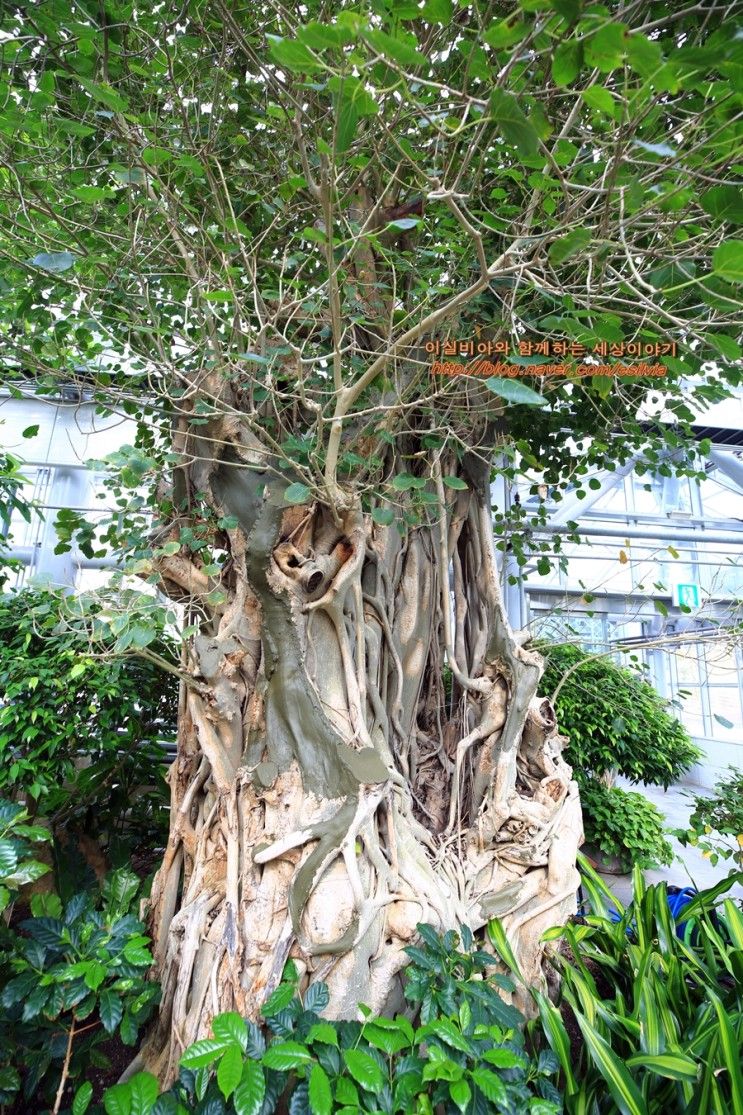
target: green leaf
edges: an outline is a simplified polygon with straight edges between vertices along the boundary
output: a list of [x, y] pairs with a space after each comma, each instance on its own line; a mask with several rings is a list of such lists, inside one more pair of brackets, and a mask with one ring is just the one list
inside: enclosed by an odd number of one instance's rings
[[4, 877], [11, 874], [16, 868], [18, 861], [17, 855], [14, 843], [7, 839], [0, 839], [0, 877]]
[[561, 43], [554, 52], [552, 63], [552, 80], [559, 88], [571, 84], [578, 75], [582, 64], [582, 45], [578, 42], [572, 40]]
[[308, 502], [311, 497], [311, 489], [306, 485], [299, 482], [295, 482], [288, 486], [284, 493], [284, 499], [287, 503], [294, 504], [304, 504]]
[[627, 59], [631, 68], [643, 78], [651, 78], [660, 70], [664, 63], [663, 53], [660, 45], [656, 40], [651, 40], [639, 33], [634, 33], [626, 38], [625, 47]]
[[497, 124], [505, 141], [516, 148], [522, 157], [532, 158], [539, 153], [539, 140], [538, 133], [523, 112], [515, 96], [497, 88], [491, 93], [490, 104], [491, 115]]
[[313, 1059], [306, 1047], [294, 1041], [283, 1041], [270, 1046], [263, 1055], [262, 1062], [266, 1067], [280, 1071], [285, 1071], [305, 1065]]
[[231, 1044], [225, 1051], [219, 1063], [217, 1070], [217, 1081], [220, 1091], [227, 1100], [241, 1080], [243, 1064], [242, 1050], [238, 1044]]
[[491, 377], [484, 381], [489, 390], [510, 403], [544, 407], [548, 405], [547, 400], [532, 389], [516, 380], [503, 377]]
[[306, 1038], [307, 1043], [319, 1042], [323, 1044], [329, 1044], [337, 1047], [339, 1043], [338, 1039], [338, 1035], [333, 1025], [328, 1022], [321, 1021], [312, 1026]]
[[309, 73], [323, 68], [321, 62], [313, 56], [309, 49], [300, 42], [271, 35], [267, 35], [270, 44], [269, 53], [273, 61], [277, 63], [281, 68], [296, 72]]
[[113, 111], [122, 113], [126, 111], [128, 107], [128, 101], [110, 86], [95, 83], [78, 76], [79, 83], [94, 99], [103, 104]]
[[145, 148], [142, 154], [142, 161], [148, 166], [153, 167], [157, 167], [170, 160], [173, 156], [172, 152], [164, 148], [156, 146], [150, 146]]
[[647, 1107], [641, 1093], [629, 1072], [605, 1040], [579, 1011], [575, 1015], [579, 1025], [589, 1056], [606, 1082], [610, 1093], [623, 1115], [647, 1115]]
[[558, 239], [551, 244], [548, 253], [550, 261], [555, 267], [575, 255], [585, 250], [591, 242], [591, 233], [589, 229], [581, 228], [576, 228], [565, 236]]
[[743, 351], [737, 341], [726, 334], [705, 334], [705, 340], [718, 350], [724, 358], [730, 361], [735, 361], [740, 360], [743, 356]]
[[87, 969], [84, 974], [84, 980], [87, 986], [92, 990], [97, 990], [105, 979], [107, 974], [107, 970], [104, 964], [94, 959], [87, 964]]
[[737, 240], [730, 240], [720, 245], [713, 254], [712, 265], [715, 273], [725, 279], [736, 284], [743, 283], [743, 241]]
[[471, 1090], [469, 1084], [463, 1079], [450, 1083], [449, 1091], [451, 1099], [460, 1111], [464, 1112], [468, 1105], [471, 1097]]
[[496, 1074], [485, 1068], [476, 1068], [471, 1073], [472, 1079], [488, 1100], [504, 1109], [508, 1099], [506, 1088], [503, 1082]]
[[220, 1055], [230, 1043], [227, 1039], [202, 1039], [191, 1045], [181, 1057], [180, 1063], [183, 1067], [191, 1069], [198, 1069], [212, 1064]]
[[213, 1037], [224, 1040], [236, 1042], [244, 1051], [247, 1046], [247, 1027], [243, 1018], [236, 1012], [227, 1012], [214, 1017], [212, 1024]]
[[107, 1115], [131, 1115], [131, 1098], [130, 1083], [124, 1084], [117, 1084], [107, 1090], [104, 1095], [103, 1100], [104, 1107]]
[[525, 34], [526, 28], [523, 21], [511, 17], [501, 20], [491, 25], [482, 37], [487, 44], [495, 49], [511, 46], [520, 41]]
[[603, 73], [608, 73], [622, 64], [626, 45], [625, 37], [626, 31], [625, 25], [619, 22], [610, 22], [602, 27], [592, 36], [585, 41], [584, 48], [585, 61], [587, 66], [596, 68]]
[[140, 1072], [133, 1076], [129, 1082], [131, 1100], [130, 1115], [150, 1115], [157, 1099], [159, 1090], [156, 1078], [148, 1072]]
[[615, 116], [615, 102], [611, 93], [606, 89], [600, 86], [593, 86], [581, 92], [581, 97], [589, 107], [596, 109], [609, 116]]
[[38, 424], [26, 427], [22, 432], [22, 437], [29, 439], [37, 436], [40, 428]]
[[391, 508], [384, 508], [378, 507], [373, 509], [371, 513], [373, 521], [382, 526], [388, 526], [392, 524], [395, 518], [395, 511]]
[[669, 1079], [678, 1080], [693, 1080], [698, 1077], [700, 1070], [700, 1065], [690, 1057], [679, 1053], [656, 1054], [637, 1054], [629, 1057], [626, 1062], [627, 1066], [631, 1068], [644, 1068], [653, 1073]]
[[424, 19], [431, 23], [435, 23], [446, 24], [451, 20], [453, 11], [453, 5], [452, 0], [427, 0], [423, 8], [421, 13]]
[[265, 1094], [265, 1078], [261, 1065], [253, 1060], [247, 1060], [243, 1067], [241, 1080], [234, 1093], [232, 1100], [235, 1109], [236, 1115], [258, 1115], [262, 1107]]
[[417, 50], [417, 42], [412, 34], [401, 32], [396, 35], [392, 35], [380, 30], [368, 30], [364, 32], [364, 37], [378, 53], [404, 67], [416, 67], [427, 63], [426, 57]]
[[468, 486], [464, 480], [457, 476], [451, 475], [443, 476], [443, 482], [446, 487], [455, 490], [468, 490]]
[[90, 186], [82, 186], [71, 189], [72, 194], [80, 200], [86, 203], [92, 204], [113, 195], [112, 191], [100, 187]]
[[738, 224], [743, 223], [743, 190], [739, 187], [728, 185], [714, 186], [701, 195], [700, 204], [705, 211], [716, 219]]
[[43, 252], [38, 254], [31, 259], [32, 264], [46, 271], [53, 273], [63, 272], [70, 269], [75, 264], [75, 256], [67, 250], [60, 252]]
[[343, 1057], [346, 1065], [351, 1075], [361, 1087], [368, 1091], [375, 1092], [380, 1092], [385, 1083], [385, 1076], [376, 1061], [368, 1054], [360, 1050], [349, 1049], [343, 1051]]
[[85, 1081], [77, 1090], [72, 1105], [72, 1115], [85, 1115], [91, 1100], [93, 1093], [93, 1089], [92, 1085], [89, 1081]]
[[99, 1013], [102, 1024], [108, 1033], [113, 1033], [120, 1023], [123, 1013], [123, 1004], [121, 999], [116, 993], [109, 989], [104, 989], [101, 993], [99, 1001]]
[[309, 1079], [309, 1097], [310, 1107], [313, 1115], [331, 1115], [333, 1101], [329, 1078], [321, 1065], [316, 1063], [312, 1068]]

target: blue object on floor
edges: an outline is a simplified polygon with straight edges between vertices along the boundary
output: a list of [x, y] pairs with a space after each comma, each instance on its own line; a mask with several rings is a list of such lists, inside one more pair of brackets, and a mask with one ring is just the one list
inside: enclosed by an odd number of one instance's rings
[[676, 932], [678, 937], [683, 939], [685, 934], [687, 923], [686, 921], [679, 921], [679, 915], [681, 915], [684, 909], [698, 893], [694, 887], [690, 886], [682, 888], [668, 885], [667, 889], [669, 910], [676, 923]]
[[[676, 924], [676, 933], [680, 940], [684, 938], [688, 922], [678, 920], [684, 909], [698, 893], [693, 886], [680, 887], [667, 885], [667, 898], [669, 911]], [[583, 892], [582, 883], [579, 892], [578, 915], [584, 918], [587, 905]], [[615, 924], [619, 923], [622, 919], [622, 915], [613, 907], [609, 907], [607, 911], [609, 919]], [[628, 932], [632, 929], [629, 925]]]

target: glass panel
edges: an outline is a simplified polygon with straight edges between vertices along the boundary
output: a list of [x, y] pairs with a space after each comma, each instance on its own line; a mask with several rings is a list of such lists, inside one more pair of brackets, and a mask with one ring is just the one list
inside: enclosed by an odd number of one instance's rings
[[741, 714], [741, 705], [740, 688], [712, 686], [709, 689], [709, 699], [712, 716], [712, 733], [715, 738], [728, 739], [739, 739], [743, 728], [743, 718]]
[[739, 669], [735, 647], [721, 643], [708, 643], [705, 648], [707, 679], [709, 684], [737, 685]]
[[702, 481], [700, 485], [703, 511], [707, 517], [718, 519], [725, 519], [734, 518], [743, 519], [743, 494], [735, 486], [732, 480], [728, 481], [721, 477], [721, 482], [709, 477]]
[[684, 688], [688, 684], [699, 684], [700, 680], [698, 654], [698, 644], [691, 644], [675, 648], [671, 651], [676, 673], [677, 683], [680, 688]]
[[702, 691], [698, 686], [679, 698], [681, 703], [680, 718], [692, 735], [701, 736], [706, 735], [703, 713]]

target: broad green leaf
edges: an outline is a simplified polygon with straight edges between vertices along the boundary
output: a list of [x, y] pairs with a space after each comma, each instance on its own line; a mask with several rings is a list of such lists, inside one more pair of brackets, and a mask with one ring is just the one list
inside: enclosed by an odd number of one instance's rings
[[582, 63], [582, 45], [578, 42], [572, 40], [561, 43], [556, 49], [552, 59], [552, 77], [555, 84], [560, 88], [571, 84], [579, 74]]
[[729, 185], [721, 185], [713, 187], [702, 194], [700, 200], [700, 204], [705, 211], [716, 219], [738, 224], [743, 223], [743, 191], [740, 187]]
[[212, 1030], [215, 1038], [236, 1042], [243, 1050], [247, 1048], [247, 1027], [243, 1018], [236, 1012], [228, 1012], [216, 1016], [212, 1022]]
[[236, 1044], [231, 1044], [224, 1052], [217, 1068], [217, 1082], [220, 1090], [226, 1100], [233, 1093], [241, 1080], [243, 1064], [243, 1057], [241, 1047]]
[[73, 195], [83, 202], [92, 204], [96, 202], [104, 200], [110, 196], [114, 196], [113, 192], [102, 187], [88, 186], [75, 187], [71, 192]]
[[180, 1063], [184, 1068], [195, 1069], [207, 1066], [215, 1061], [231, 1042], [230, 1040], [213, 1038], [200, 1040], [189, 1046], [180, 1059]]
[[72, 1106], [72, 1115], [85, 1115], [91, 1100], [93, 1092], [92, 1084], [87, 1080], [77, 1089]]
[[521, 156], [531, 159], [539, 153], [539, 138], [536, 130], [526, 117], [515, 96], [497, 88], [491, 93], [490, 102], [491, 114], [507, 143], [515, 147]]
[[503, 1110], [508, 1101], [508, 1095], [505, 1085], [498, 1075], [488, 1069], [479, 1067], [473, 1070], [471, 1074], [473, 1081], [491, 1103], [498, 1105], [498, 1109]]
[[450, 1083], [449, 1093], [452, 1100], [459, 1110], [465, 1112], [471, 1098], [471, 1090], [469, 1085], [466, 1080], [463, 1079]]
[[713, 269], [715, 273], [730, 282], [738, 284], [743, 283], [743, 241], [737, 240], [730, 240], [720, 245], [713, 254]]
[[103, 1102], [107, 1115], [131, 1115], [131, 1092], [130, 1082], [125, 1084], [117, 1084], [110, 1088], [104, 1093]]
[[271, 35], [266, 35], [270, 44], [269, 53], [273, 61], [283, 68], [295, 72], [309, 73], [323, 68], [320, 60], [315, 57], [307, 47], [298, 41]]
[[316, 1063], [312, 1068], [308, 1083], [310, 1107], [313, 1115], [331, 1115], [333, 1100], [329, 1079], [325, 1071], [320, 1064]]
[[276, 1043], [270, 1046], [263, 1055], [262, 1060], [266, 1067], [280, 1071], [285, 1071], [302, 1066], [312, 1060], [312, 1056], [306, 1047], [294, 1041], [286, 1041]]
[[113, 1033], [120, 1023], [123, 1013], [123, 1004], [121, 998], [112, 989], [104, 989], [101, 993], [99, 1001], [99, 1013], [102, 1024], [108, 1033]]
[[591, 242], [591, 231], [583, 228], [576, 228], [566, 235], [558, 239], [551, 244], [548, 253], [550, 261], [553, 265], [558, 265], [575, 255], [585, 250]]
[[483, 36], [484, 42], [495, 49], [511, 46], [520, 41], [526, 32], [526, 27], [523, 21], [511, 17], [492, 23]]
[[631, 68], [643, 78], [651, 78], [660, 70], [664, 63], [662, 50], [659, 42], [650, 39], [640, 33], [635, 33], [626, 37], [625, 46], [627, 59]]
[[81, 77], [78, 79], [80, 84], [94, 99], [103, 104], [113, 111], [123, 113], [127, 111], [128, 107], [128, 102], [122, 95], [110, 86], [95, 83]]
[[510, 403], [544, 407], [548, 405], [547, 400], [542, 396], [517, 380], [503, 377], [491, 377], [484, 381], [489, 390]]
[[240, 1082], [235, 1090], [232, 1100], [235, 1109], [236, 1115], [257, 1115], [262, 1106], [265, 1093], [265, 1077], [261, 1065], [254, 1060], [247, 1060], [244, 1065]]
[[364, 37], [378, 53], [404, 67], [415, 67], [426, 64], [427, 59], [417, 48], [417, 42], [412, 34], [405, 32], [399, 32], [396, 36], [380, 30], [368, 30], [364, 32]]
[[395, 511], [391, 508], [386, 507], [384, 508], [378, 507], [373, 509], [371, 514], [373, 521], [382, 526], [389, 526], [394, 522], [395, 516]]
[[599, 86], [592, 86], [581, 93], [582, 98], [589, 107], [596, 109], [609, 116], [615, 116], [615, 101], [610, 91], [603, 87]]
[[586, 65], [597, 68], [601, 73], [608, 73], [621, 65], [626, 47], [625, 36], [626, 28], [624, 24], [612, 21], [602, 27], [584, 43], [584, 53]]
[[385, 1084], [385, 1077], [377, 1062], [368, 1054], [361, 1050], [353, 1049], [343, 1050], [343, 1057], [346, 1065], [351, 1075], [361, 1087], [368, 1091], [379, 1092]]
[[11, 874], [15, 869], [18, 863], [17, 854], [13, 842], [7, 839], [0, 839], [0, 877], [4, 877]]
[[32, 438], [38, 435], [40, 426], [37, 424], [26, 427], [22, 432], [22, 437], [28, 439]]
[[446, 24], [451, 20], [453, 11], [453, 4], [452, 0], [427, 0], [421, 12], [423, 18], [432, 23]]
[[443, 481], [444, 485], [453, 490], [468, 490], [468, 484], [458, 476], [451, 475], [443, 476]]
[[131, 1100], [130, 1115], [150, 1115], [157, 1099], [159, 1090], [156, 1078], [148, 1072], [140, 1072], [133, 1076], [129, 1082]]

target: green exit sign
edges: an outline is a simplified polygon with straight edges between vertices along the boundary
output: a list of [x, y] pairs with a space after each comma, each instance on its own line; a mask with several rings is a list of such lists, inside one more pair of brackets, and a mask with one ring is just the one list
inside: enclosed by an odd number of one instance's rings
[[693, 583], [679, 584], [673, 586], [673, 605], [695, 609], [699, 608], [701, 603], [701, 594], [700, 585]]

